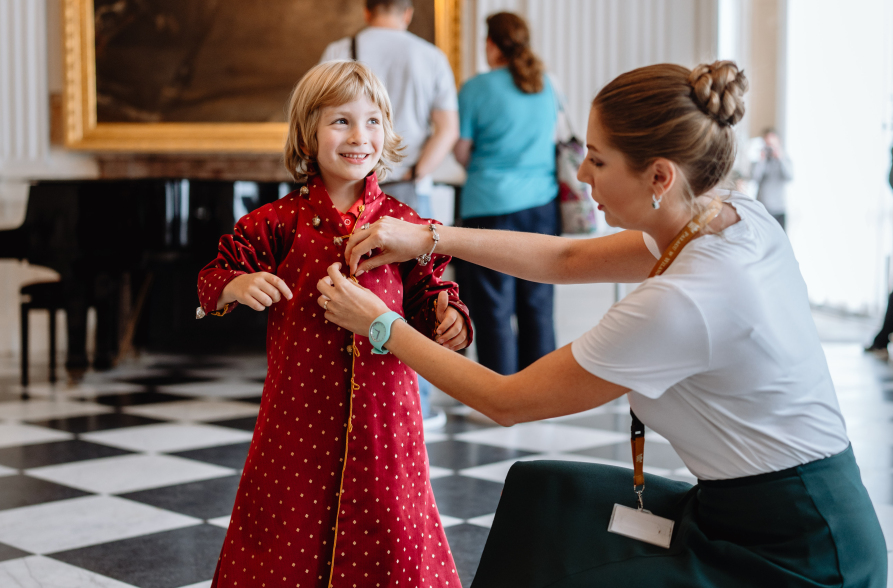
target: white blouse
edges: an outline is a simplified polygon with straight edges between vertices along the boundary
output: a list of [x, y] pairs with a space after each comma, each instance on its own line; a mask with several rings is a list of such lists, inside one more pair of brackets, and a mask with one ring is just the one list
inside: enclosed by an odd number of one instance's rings
[[[572, 344], [573, 355], [583, 368], [602, 379], [630, 388], [630, 406], [644, 423], [668, 440], [694, 475], [704, 480], [737, 478], [784, 469], [840, 453], [849, 443], [833, 385], [808, 302], [806, 287], [786, 234], [760, 203], [733, 191], [727, 201], [736, 208], [741, 220], [717, 235], [707, 235], [689, 243], [663, 275], [650, 278], [612, 307], [598, 324]], [[645, 236], [651, 251], [656, 252], [654, 241]]]

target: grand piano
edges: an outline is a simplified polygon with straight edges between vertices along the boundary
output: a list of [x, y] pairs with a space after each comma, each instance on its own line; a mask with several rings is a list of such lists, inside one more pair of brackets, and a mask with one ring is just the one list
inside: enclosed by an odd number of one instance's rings
[[68, 368], [72, 371], [86, 369], [87, 308], [94, 307], [97, 313], [95, 368], [104, 369], [115, 363], [122, 339], [140, 350], [197, 354], [264, 350], [265, 313], [237, 312], [223, 320], [195, 321], [197, 272], [215, 256], [219, 236], [232, 231], [235, 218], [277, 198], [290, 188], [278, 182], [241, 183], [232, 181], [165, 179], [139, 179], [106, 181], [46, 181], [33, 184], [28, 198], [25, 221], [17, 228], [0, 232], [0, 258], [13, 258], [54, 269], [60, 274], [68, 328]]

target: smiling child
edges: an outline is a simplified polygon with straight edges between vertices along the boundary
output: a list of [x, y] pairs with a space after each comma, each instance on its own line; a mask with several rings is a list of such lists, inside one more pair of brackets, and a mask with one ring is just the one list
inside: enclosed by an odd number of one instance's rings
[[[376, 354], [367, 337], [354, 335], [327, 320], [317, 302], [317, 283], [332, 263], [343, 260], [345, 244], [352, 233], [386, 215], [420, 224], [433, 224], [380, 190], [378, 182], [401, 156], [386, 89], [368, 68], [356, 62], [336, 61], [319, 64], [306, 74], [293, 91], [284, 162], [302, 188], [241, 218], [233, 234], [221, 237], [218, 257], [199, 273], [200, 317], [207, 313], [223, 315], [240, 303], [259, 311], [269, 307], [267, 346], [268, 368], [259, 414], [213, 585], [220, 587], [301, 586], [406, 586], [461, 587], [430, 487], [416, 373], [390, 354]], [[450, 257], [434, 255], [429, 264], [413, 261], [382, 266], [357, 278], [357, 282], [377, 294], [412, 326], [451, 349], [461, 349], [471, 342], [470, 320], [455, 283], [440, 280]]]

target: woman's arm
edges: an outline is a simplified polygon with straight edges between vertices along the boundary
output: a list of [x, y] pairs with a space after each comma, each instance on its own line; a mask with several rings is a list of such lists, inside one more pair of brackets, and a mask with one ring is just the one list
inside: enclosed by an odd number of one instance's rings
[[[584, 370], [574, 358], [569, 345], [551, 353], [520, 372], [509, 376], [503, 376], [440, 346], [400, 320], [392, 324], [390, 338], [384, 347], [440, 389], [461, 402], [480, 411], [504, 426], [581, 412], [604, 404], [626, 393], [627, 389], [597, 377]], [[389, 309], [376, 295], [341, 276], [339, 263], [328, 269], [329, 277], [320, 280], [318, 287], [321, 293], [318, 303], [326, 308], [325, 318], [360, 335], [367, 335], [372, 321]]]
[[[626, 231], [603, 237], [587, 239], [572, 239], [529, 233], [437, 226], [440, 240], [435, 249], [437, 253], [458, 258], [526, 280], [545, 283], [641, 282], [646, 278], [656, 261], [645, 245], [642, 234], [637, 231]], [[348, 243], [344, 256], [353, 273], [361, 273], [389, 263], [406, 261], [428, 252], [433, 244], [432, 236], [427, 227], [386, 217], [376, 222], [368, 229], [355, 232]], [[376, 249], [381, 250], [374, 257], [360, 261], [362, 257]]]
[[473, 144], [472, 140], [468, 139], [459, 139], [455, 144], [453, 148], [453, 153], [456, 160], [465, 168], [467, 168], [470, 161]]

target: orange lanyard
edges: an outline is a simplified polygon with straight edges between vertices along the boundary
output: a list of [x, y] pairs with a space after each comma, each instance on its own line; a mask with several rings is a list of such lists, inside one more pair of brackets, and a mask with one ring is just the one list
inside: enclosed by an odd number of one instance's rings
[[[721, 201], [714, 199], [703, 212], [689, 222], [676, 236], [664, 252], [650, 273], [648, 278], [660, 275], [665, 272], [686, 245], [696, 237], [700, 231], [719, 215], [723, 205]], [[631, 433], [631, 442], [634, 470], [634, 491], [638, 497], [638, 509], [643, 510], [642, 495], [644, 488], [644, 425], [638, 418], [631, 409], [630, 413], [632, 418]]]

